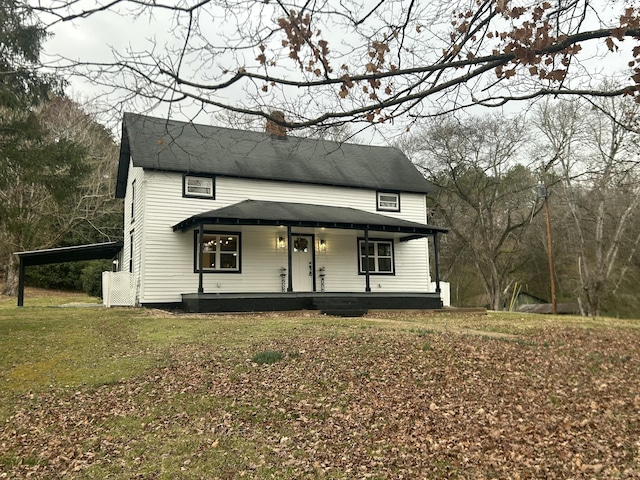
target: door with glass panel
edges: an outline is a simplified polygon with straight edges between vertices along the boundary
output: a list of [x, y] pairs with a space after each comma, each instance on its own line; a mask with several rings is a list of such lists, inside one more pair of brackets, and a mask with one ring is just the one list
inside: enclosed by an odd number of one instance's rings
[[309, 292], [313, 291], [314, 268], [313, 265], [313, 236], [301, 235], [293, 235], [292, 268], [292, 283], [294, 292]]

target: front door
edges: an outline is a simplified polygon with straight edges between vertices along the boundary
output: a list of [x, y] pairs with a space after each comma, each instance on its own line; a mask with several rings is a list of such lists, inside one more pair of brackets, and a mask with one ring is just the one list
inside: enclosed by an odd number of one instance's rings
[[293, 292], [309, 292], [313, 291], [314, 270], [313, 261], [313, 236], [303, 235], [293, 235], [292, 272]]

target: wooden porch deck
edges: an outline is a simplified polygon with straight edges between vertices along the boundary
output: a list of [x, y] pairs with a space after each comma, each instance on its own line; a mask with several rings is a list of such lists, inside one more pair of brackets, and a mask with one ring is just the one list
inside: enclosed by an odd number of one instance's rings
[[344, 316], [360, 316], [365, 314], [371, 309], [400, 309], [419, 310], [438, 309], [442, 308], [442, 301], [439, 293], [347, 293], [288, 292], [290, 293], [239, 293], [235, 294], [193, 293], [182, 295], [182, 309], [187, 312], [195, 313], [250, 312], [304, 310], [318, 310], [323, 313]]

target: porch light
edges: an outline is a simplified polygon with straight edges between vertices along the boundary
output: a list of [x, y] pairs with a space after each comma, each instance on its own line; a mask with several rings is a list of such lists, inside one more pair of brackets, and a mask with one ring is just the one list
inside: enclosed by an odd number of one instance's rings
[[285, 237], [281, 236], [278, 236], [276, 239], [276, 249], [278, 250], [282, 250], [286, 248], [286, 244]]
[[320, 239], [319, 242], [319, 246], [318, 250], [321, 252], [326, 252], [327, 248], [326, 240], [324, 239]]

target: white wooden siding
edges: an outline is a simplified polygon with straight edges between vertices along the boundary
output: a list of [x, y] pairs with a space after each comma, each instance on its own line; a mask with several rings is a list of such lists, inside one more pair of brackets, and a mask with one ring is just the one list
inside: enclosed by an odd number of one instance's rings
[[[247, 199], [317, 204], [332, 206], [345, 206], [421, 223], [426, 223], [425, 198], [423, 194], [401, 193], [401, 212], [377, 212], [376, 207], [376, 190], [370, 190], [219, 177], [215, 179], [216, 199], [186, 198], [182, 196], [182, 175], [177, 173], [146, 171], [142, 179], [136, 181], [136, 198], [145, 205], [138, 208], [134, 225], [136, 236], [143, 244], [136, 248], [144, 265], [134, 270], [140, 273], [140, 302], [147, 303], [180, 302], [182, 293], [195, 293], [198, 287], [198, 275], [194, 270], [194, 231], [174, 232], [171, 226], [193, 215], [233, 204]], [[286, 236], [286, 228], [246, 226], [220, 228], [211, 226], [205, 230], [241, 233], [241, 273], [203, 273], [203, 291], [225, 293], [252, 292], [281, 292], [280, 267], [287, 267], [287, 250], [276, 250], [276, 236]], [[314, 233], [316, 239], [325, 238], [327, 242], [327, 253], [316, 252], [316, 289], [320, 290], [319, 267], [325, 266], [325, 292], [363, 292], [365, 287], [365, 275], [358, 275], [357, 237], [364, 235], [361, 231], [325, 229], [294, 229], [295, 233]], [[396, 275], [392, 276], [371, 275], [371, 291], [390, 292], [424, 292], [429, 290], [427, 243], [424, 239], [401, 243], [396, 239], [394, 243]], [[130, 181], [140, 176], [130, 167]], [[371, 232], [371, 237], [390, 237], [390, 235]], [[129, 209], [125, 207], [125, 227], [129, 225], [127, 215]], [[126, 247], [124, 260], [128, 261]]]
[[426, 223], [426, 217], [425, 194], [400, 193], [401, 212], [377, 211], [377, 199], [375, 190], [300, 184], [280, 182], [230, 178], [217, 178], [217, 202], [221, 202], [220, 207], [234, 204], [247, 199], [316, 204], [331, 206], [344, 206], [421, 223]]
[[[363, 236], [361, 231], [326, 230], [327, 253], [316, 253], [316, 264], [317, 268], [325, 266], [325, 292], [361, 292], [365, 290], [366, 276], [359, 274], [357, 239]], [[396, 237], [394, 243], [395, 275], [370, 275], [371, 292], [428, 292], [430, 279], [428, 272], [428, 263], [425, 258], [426, 248], [426, 239], [420, 239], [400, 243]], [[371, 238], [389, 238], [388, 235], [376, 235], [376, 232], [370, 232]]]
[[[133, 166], [130, 160], [129, 169], [129, 175], [127, 181], [127, 186], [124, 203], [124, 240], [121, 271], [129, 271], [129, 261], [131, 257], [131, 248], [130, 236], [132, 231], [134, 238], [134, 256], [133, 261], [134, 283], [136, 290], [134, 297], [137, 304], [143, 297], [144, 281], [143, 283], [145, 265], [144, 258], [144, 223], [146, 203], [145, 200], [145, 173], [142, 168]], [[135, 180], [135, 196], [134, 217], [132, 222], [131, 214], [132, 192], [132, 185]]]

